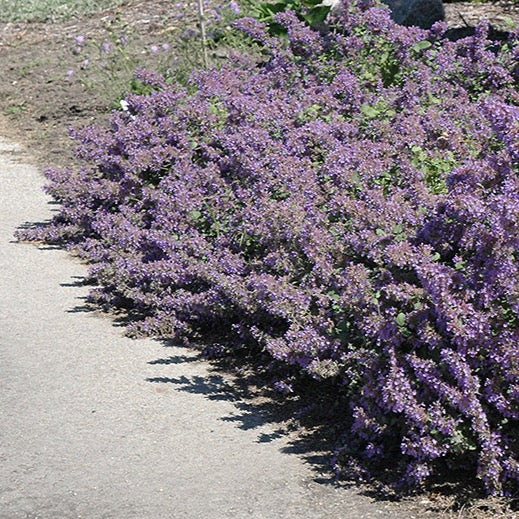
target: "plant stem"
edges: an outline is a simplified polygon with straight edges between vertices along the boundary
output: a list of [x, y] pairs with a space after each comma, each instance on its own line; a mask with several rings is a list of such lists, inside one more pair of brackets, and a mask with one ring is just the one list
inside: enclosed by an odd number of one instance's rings
[[198, 0], [199, 21], [200, 25], [201, 35], [201, 39], [203, 54], [203, 64], [205, 69], [207, 69], [209, 65], [208, 62], [207, 43], [204, 14], [203, 0]]

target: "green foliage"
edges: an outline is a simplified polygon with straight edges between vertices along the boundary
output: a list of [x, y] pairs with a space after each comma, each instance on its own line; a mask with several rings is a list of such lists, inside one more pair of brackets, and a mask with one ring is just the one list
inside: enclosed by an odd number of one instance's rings
[[275, 22], [274, 18], [276, 14], [289, 10], [294, 11], [300, 20], [305, 22], [309, 27], [316, 27], [325, 20], [330, 10], [330, 7], [321, 5], [322, 0], [283, 0], [276, 2], [266, 2], [258, 4], [251, 14], [258, 20], [267, 24], [269, 28], [270, 34], [279, 36], [286, 34], [286, 29]]
[[10, 103], [4, 111], [4, 114], [7, 115], [12, 116], [16, 116], [20, 114], [24, 111], [26, 110], [26, 103], [23, 99], [19, 101], [14, 101]]
[[445, 182], [446, 178], [452, 171], [457, 164], [452, 152], [448, 151], [432, 155], [416, 145], [411, 148], [412, 156], [412, 165], [424, 174], [426, 184], [432, 194], [438, 195], [447, 193], [447, 188]]

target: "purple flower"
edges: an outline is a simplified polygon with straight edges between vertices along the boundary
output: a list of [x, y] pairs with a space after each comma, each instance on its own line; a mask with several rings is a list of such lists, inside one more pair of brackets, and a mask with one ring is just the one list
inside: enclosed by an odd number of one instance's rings
[[241, 13], [241, 9], [238, 3], [234, 1], [231, 1], [229, 4], [229, 8], [235, 15], [239, 15]]

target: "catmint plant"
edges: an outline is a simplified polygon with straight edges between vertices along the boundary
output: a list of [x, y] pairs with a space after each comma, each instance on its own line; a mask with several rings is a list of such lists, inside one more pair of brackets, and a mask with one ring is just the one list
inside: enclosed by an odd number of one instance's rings
[[517, 490], [519, 427], [519, 292], [518, 33], [512, 33], [505, 45], [489, 41], [487, 25], [481, 24], [474, 36], [454, 42], [444, 39], [445, 25], [437, 24], [430, 30], [395, 25], [384, 6], [344, 4], [327, 32], [313, 31], [290, 10], [274, 14], [287, 37], [272, 37], [266, 24], [248, 17], [237, 21], [235, 27], [261, 46], [261, 62], [236, 55], [225, 67], [195, 72], [186, 86], [168, 83], [157, 74], [140, 70], [136, 77], [150, 87], [150, 95], [127, 95], [125, 111], [113, 113], [109, 127], [74, 130], [84, 167], [76, 171], [47, 171], [47, 191], [62, 205], [49, 225], [17, 233], [19, 238], [63, 244], [91, 263], [90, 280], [96, 285], [89, 299], [104, 308], [129, 312], [129, 333], [198, 341], [219, 336], [235, 354], [267, 355], [279, 373], [274, 386], [284, 395], [297, 390], [297, 379], [312, 379], [337, 394], [338, 415], [348, 418], [335, 458], [337, 470], [346, 471], [353, 446], [357, 467], [389, 462], [404, 484], [416, 487], [443, 468], [462, 465], [491, 494], [508, 494]]

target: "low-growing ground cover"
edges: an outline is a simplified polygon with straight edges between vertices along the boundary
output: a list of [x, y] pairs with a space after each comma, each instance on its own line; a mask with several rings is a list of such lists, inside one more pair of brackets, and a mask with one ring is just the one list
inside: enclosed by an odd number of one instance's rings
[[186, 86], [168, 84], [159, 76], [142, 70], [138, 79], [153, 89], [149, 96], [128, 95], [126, 112], [114, 113], [108, 127], [76, 131], [86, 165], [77, 171], [48, 171], [49, 191], [62, 205], [51, 226], [20, 233], [21, 237], [65, 244], [93, 264], [90, 280], [98, 285], [90, 297], [97, 304], [129, 313], [131, 332], [195, 341], [210, 337], [213, 355], [256, 355], [268, 363], [278, 391], [289, 395], [310, 380], [334, 396], [343, 439], [336, 453], [337, 472], [362, 474], [390, 462], [402, 482], [414, 488], [442, 470], [463, 467], [488, 493], [513, 495], [517, 491], [518, 317], [519, 178], [518, 33], [501, 45], [489, 41], [484, 23], [472, 37], [454, 43], [442, 38], [445, 27], [439, 23], [430, 31], [397, 27], [379, 5], [349, 6], [337, 23], [340, 30], [320, 34], [305, 27], [288, 11], [275, 20], [287, 29], [288, 40], [271, 38], [260, 23], [248, 18], [237, 23], [241, 30], [260, 45], [261, 63], [239, 56], [222, 69], [196, 73]]

